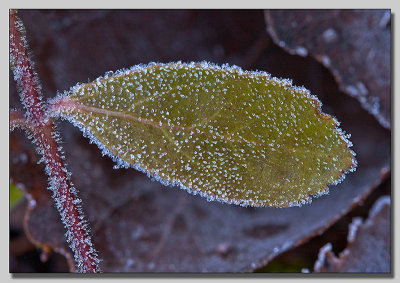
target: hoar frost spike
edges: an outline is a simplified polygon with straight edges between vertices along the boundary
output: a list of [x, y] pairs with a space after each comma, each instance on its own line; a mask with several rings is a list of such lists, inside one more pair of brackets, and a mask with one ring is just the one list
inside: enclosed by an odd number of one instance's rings
[[130, 68], [107, 74], [91, 83], [77, 85], [50, 101], [50, 111], [53, 116], [67, 119], [80, 128], [86, 136], [99, 146], [103, 153], [114, 159], [119, 167], [131, 167], [146, 173], [153, 179], [168, 185], [177, 185], [191, 193], [198, 194], [209, 199], [246, 206], [268, 206], [279, 207], [298, 206], [311, 202], [311, 196], [318, 196], [327, 193], [327, 185], [339, 183], [347, 172], [355, 170], [356, 162], [348, 136], [338, 128], [339, 123], [336, 119], [321, 112], [321, 102], [305, 88], [292, 86], [291, 81], [278, 79], [264, 72], [243, 71], [240, 67], [227, 65], [219, 66], [207, 62], [187, 63], [176, 62], [167, 64], [155, 63], [134, 66]]

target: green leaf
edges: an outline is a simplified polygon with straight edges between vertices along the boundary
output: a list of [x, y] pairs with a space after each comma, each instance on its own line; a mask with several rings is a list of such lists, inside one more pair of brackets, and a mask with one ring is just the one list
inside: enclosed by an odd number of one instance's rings
[[23, 191], [20, 190], [17, 186], [12, 183], [10, 183], [10, 189], [9, 193], [10, 199], [10, 210], [23, 199], [24, 195]]
[[333, 118], [320, 112], [320, 102], [305, 89], [292, 86], [290, 80], [280, 80], [262, 72], [246, 72], [237, 67], [217, 66], [206, 62], [185, 64], [179, 63], [139, 65], [129, 69], [107, 74], [91, 83], [77, 85], [68, 92], [52, 100], [50, 109], [54, 116], [59, 116], [69, 120], [77, 126], [108, 155], [116, 161], [119, 167], [132, 167], [147, 173], [152, 178], [168, 185], [178, 185], [188, 191], [208, 198], [241, 205], [285, 207], [310, 202], [310, 196], [327, 193], [327, 184], [335, 184], [342, 180], [346, 171], [355, 169], [356, 162], [346, 135], [338, 127], [338, 122]]

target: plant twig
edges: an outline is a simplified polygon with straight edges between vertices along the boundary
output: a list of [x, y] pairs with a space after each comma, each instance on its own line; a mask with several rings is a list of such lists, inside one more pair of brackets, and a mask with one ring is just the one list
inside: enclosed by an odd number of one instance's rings
[[10, 117], [9, 123], [10, 131], [12, 131], [16, 128], [21, 128], [23, 129], [30, 128], [30, 126], [28, 122], [25, 117], [24, 112], [20, 110], [11, 109], [9, 115], [10, 113], [9, 119]]
[[[53, 192], [53, 197], [62, 220], [67, 230], [66, 237], [73, 252], [77, 267], [76, 271], [84, 273], [95, 273], [101, 271], [98, 265], [98, 259], [89, 234], [88, 223], [85, 219], [81, 206], [81, 201], [77, 196], [77, 191], [72, 184], [69, 177], [70, 175], [65, 166], [63, 161], [64, 157], [58, 144], [59, 140], [58, 135], [54, 129], [54, 123], [47, 115], [44, 109], [40, 86], [36, 74], [34, 73], [32, 63], [29, 57], [24, 27], [21, 20], [17, 17], [17, 12], [12, 10], [10, 13], [10, 62], [19, 91], [22, 102], [26, 111], [23, 122], [31, 125], [33, 141], [38, 146], [38, 152], [42, 155], [46, 165], [46, 172], [49, 177], [50, 188]], [[11, 112], [16, 118], [14, 123], [20, 123], [21, 113], [19, 112]]]

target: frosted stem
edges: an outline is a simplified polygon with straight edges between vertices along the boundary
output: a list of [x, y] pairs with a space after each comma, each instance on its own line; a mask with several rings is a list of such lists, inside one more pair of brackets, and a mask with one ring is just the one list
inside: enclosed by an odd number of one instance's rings
[[58, 140], [58, 135], [55, 131], [53, 121], [47, 117], [42, 104], [42, 97], [39, 83], [28, 54], [24, 27], [15, 10], [10, 11], [10, 62], [22, 101], [26, 111], [26, 116], [20, 111], [11, 111], [12, 121], [19, 125], [23, 122], [33, 126], [34, 130], [32, 133], [39, 152], [43, 157], [46, 163], [46, 173], [49, 175], [50, 185], [49, 189], [53, 190], [53, 196], [62, 220], [67, 230], [66, 234], [68, 242], [73, 252], [77, 266], [76, 271], [83, 273], [92, 273], [101, 272], [98, 263], [97, 253], [93, 247], [89, 233], [88, 222], [86, 221], [80, 205], [81, 201], [77, 196], [77, 191], [73, 186], [69, 178], [70, 173], [67, 170], [63, 161], [64, 158]]
[[10, 131], [13, 131], [16, 127], [24, 129], [29, 128], [29, 126], [28, 122], [25, 117], [24, 112], [20, 110], [17, 110], [11, 109], [9, 115], [10, 113], [9, 119], [10, 117], [9, 123]]

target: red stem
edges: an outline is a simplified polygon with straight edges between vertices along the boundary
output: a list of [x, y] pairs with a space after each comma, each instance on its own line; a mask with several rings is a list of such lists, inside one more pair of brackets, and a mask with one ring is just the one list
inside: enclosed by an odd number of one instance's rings
[[10, 58], [14, 73], [14, 77], [18, 86], [22, 102], [26, 110], [26, 120], [28, 124], [33, 125], [34, 131], [33, 130], [34, 141], [37, 145], [46, 163], [46, 171], [49, 176], [50, 184], [50, 188], [53, 192], [53, 196], [60, 214], [63, 222], [67, 230], [67, 239], [74, 254], [75, 260], [77, 264], [77, 272], [90, 273], [100, 272], [96, 251], [93, 247], [88, 230], [88, 223], [84, 220], [84, 216], [80, 205], [81, 201], [77, 196], [76, 191], [69, 178], [69, 174], [63, 162], [63, 156], [57, 141], [57, 134], [54, 129], [54, 125], [52, 120], [48, 118], [42, 104], [42, 98], [39, 84], [35, 74], [30, 60], [28, 54], [23, 24], [17, 15], [17, 11], [10, 11]]
[[30, 128], [28, 123], [23, 112], [20, 110], [12, 110], [14, 109], [10, 110], [10, 122], [9, 120], [10, 131], [11, 131], [18, 127], [23, 128], [23, 129]]

